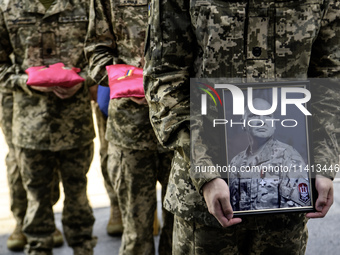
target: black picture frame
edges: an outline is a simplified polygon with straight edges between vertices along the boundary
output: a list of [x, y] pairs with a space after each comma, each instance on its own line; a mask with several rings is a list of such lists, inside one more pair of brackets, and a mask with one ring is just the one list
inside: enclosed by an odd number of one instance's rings
[[[249, 89], [253, 93], [251, 97], [260, 103], [267, 100], [269, 106], [273, 106], [273, 91], [277, 90], [277, 106], [274, 115], [262, 115], [268, 118], [263, 122], [250, 119], [249, 115], [257, 115], [252, 113], [246, 116], [234, 113], [234, 100], [240, 100], [233, 93], [222, 84], [215, 84], [215, 89], [222, 89], [223, 97], [223, 111], [225, 122], [225, 142], [226, 164], [229, 170], [225, 181], [229, 184], [231, 202], [235, 216], [254, 214], [300, 212], [310, 212], [314, 211], [316, 197], [315, 180], [313, 165], [311, 125], [311, 116], [303, 112], [297, 105], [287, 104], [286, 115], [284, 115], [281, 106], [281, 95], [286, 91], [286, 98], [291, 99], [297, 102], [307, 95], [300, 92], [289, 92], [300, 88], [305, 92], [310, 91], [309, 81], [285, 81], [281, 82], [248, 83], [232, 84], [242, 91], [245, 104], [247, 104]], [[274, 135], [261, 148], [266, 151], [257, 150], [251, 156], [248, 135], [250, 129], [256, 129], [263, 133], [265, 128], [257, 128], [258, 122], [264, 126], [267, 122], [275, 127]], [[311, 113], [310, 101], [300, 104], [307, 112]], [[263, 142], [265, 138], [250, 138]], [[241, 172], [241, 167], [247, 167], [242, 170], [250, 172]], [[247, 106], [243, 107], [247, 112]], [[248, 116], [248, 120], [244, 120]]]

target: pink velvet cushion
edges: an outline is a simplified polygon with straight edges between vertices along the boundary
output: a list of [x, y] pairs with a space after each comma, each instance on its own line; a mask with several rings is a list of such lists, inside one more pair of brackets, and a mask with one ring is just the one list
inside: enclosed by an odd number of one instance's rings
[[106, 66], [108, 74], [109, 83], [110, 91], [110, 99], [116, 98], [129, 97], [145, 97], [143, 85], [143, 69], [131, 65], [121, 64], [112, 65]]
[[77, 74], [81, 70], [78, 68], [66, 68], [63, 63], [58, 63], [48, 66], [38, 66], [29, 68], [25, 71], [28, 75], [27, 85], [34, 86], [50, 87], [55, 86], [70, 87], [85, 81], [82, 77]]

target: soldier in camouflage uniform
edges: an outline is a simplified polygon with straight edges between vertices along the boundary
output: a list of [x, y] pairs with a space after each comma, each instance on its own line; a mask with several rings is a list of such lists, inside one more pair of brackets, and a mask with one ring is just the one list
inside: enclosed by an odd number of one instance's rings
[[26, 239], [21, 230], [23, 222], [24, 217], [26, 212], [27, 204], [26, 192], [23, 186], [22, 182], [19, 168], [15, 156], [15, 151], [14, 146], [12, 143], [12, 124], [13, 102], [13, 96], [11, 92], [4, 92], [0, 94], [0, 99], [1, 103], [0, 108], [0, 118], [1, 128], [3, 132], [6, 142], [8, 146], [8, 153], [6, 157], [7, 175], [8, 183], [10, 194], [10, 200], [11, 210], [17, 224], [16, 228], [17, 230], [13, 232], [7, 243], [7, 248], [17, 250], [22, 250], [26, 243]]
[[[58, 0], [53, 2], [18, 0], [11, 1], [1, 0], [0, 8], [0, 68], [1, 86], [13, 92], [13, 140], [24, 186], [27, 193], [28, 206], [23, 225], [23, 230], [27, 238], [28, 243], [25, 248], [26, 254], [52, 254], [53, 243], [52, 234], [55, 230], [54, 218], [51, 200], [51, 187], [53, 183], [53, 171], [60, 172], [65, 194], [62, 222], [67, 242], [73, 249], [75, 254], [83, 255], [92, 254], [95, 243], [95, 239], [92, 235], [94, 219], [86, 194], [87, 182], [86, 173], [88, 172], [93, 155], [93, 145], [94, 131], [88, 87], [91, 83], [86, 82], [67, 89], [59, 87], [30, 87], [26, 85], [27, 77], [25, 70], [32, 66], [48, 65], [61, 62], [70, 67], [78, 67], [82, 69], [81, 76], [86, 77], [86, 61], [83, 51], [83, 44], [87, 30], [89, 7], [87, 1], [79, 1]], [[10, 53], [14, 54], [14, 65], [10, 59]]]
[[[202, 150], [197, 152], [190, 150], [190, 106], [189, 77], [204, 78], [214, 77], [245, 78], [252, 82], [254, 78], [271, 79], [282, 78], [332, 77], [337, 79], [340, 74], [339, 44], [340, 36], [340, 13], [339, 0], [306, 0], [296, 1], [284, 0], [246, 1], [192, 0], [166, 0], [162, 1], [151, 1], [149, 27], [145, 58], [144, 81], [146, 96], [150, 109], [150, 118], [156, 134], [163, 145], [175, 151], [165, 202], [166, 208], [175, 214], [173, 248], [173, 254], [304, 254], [307, 240], [307, 217], [324, 217], [333, 202], [333, 184], [334, 172], [326, 171], [316, 176], [316, 187], [319, 194], [316, 203], [316, 212], [305, 214], [299, 213], [257, 216], [234, 218], [229, 198], [229, 188], [225, 181], [221, 179], [218, 172], [191, 176], [190, 171], [190, 154], [197, 163], [206, 166], [214, 165], [204, 144], [196, 146]], [[338, 162], [339, 156], [338, 144], [340, 123], [336, 117], [339, 107], [340, 88], [338, 83], [331, 83], [314, 88], [312, 95], [314, 162], [329, 166]]]
[[[163, 149], [158, 143], [149, 120], [149, 111], [144, 99], [129, 98], [110, 99], [108, 114], [106, 138], [109, 142], [108, 155], [108, 169], [111, 181], [117, 192], [124, 228], [120, 250], [120, 254], [154, 254], [153, 224], [154, 212], [156, 208], [156, 181], [159, 180], [163, 189], [163, 195], [167, 184], [173, 153]], [[89, 59], [90, 75], [99, 85], [108, 86], [108, 80], [105, 66], [116, 64], [125, 64], [142, 67], [145, 32], [147, 25], [147, 0], [130, 1], [122, 0], [92, 0], [89, 29], [85, 50]], [[163, 219], [164, 223], [160, 239], [159, 254], [171, 254], [172, 228], [173, 216], [164, 210]]]
[[[251, 125], [247, 125], [243, 128], [247, 135], [249, 143], [247, 149], [236, 155], [230, 162], [230, 166], [235, 168], [238, 171], [230, 171], [229, 178], [230, 198], [233, 211], [240, 211], [283, 208], [302, 206], [311, 206], [310, 196], [307, 196], [302, 200], [299, 195], [299, 186], [302, 182], [310, 194], [310, 187], [308, 181], [308, 171], [299, 171], [301, 169], [305, 169], [306, 164], [301, 156], [293, 147], [289, 145], [274, 139], [275, 127], [275, 122], [266, 121], [267, 118], [274, 119], [273, 114], [260, 116], [252, 114], [247, 107], [244, 118], [245, 124], [252, 120]], [[253, 99], [254, 109], [261, 110], [270, 109], [270, 104], [265, 100], [260, 98]], [[281, 166], [287, 166], [298, 171], [287, 172]], [[250, 171], [243, 171], [248, 168]]]
[[[4, 90], [5, 91], [0, 93], [0, 123], [8, 148], [8, 153], [6, 157], [7, 175], [10, 197], [11, 210], [16, 222], [16, 227], [12, 234], [9, 237], [7, 241], [7, 248], [16, 251], [23, 250], [24, 246], [27, 242], [25, 235], [22, 232], [22, 227], [27, 207], [27, 195], [23, 185], [19, 167], [15, 155], [15, 148], [12, 142], [12, 128], [13, 106], [13, 96], [12, 92]], [[58, 172], [54, 172], [54, 176], [53, 180], [56, 182], [52, 185], [52, 201], [53, 205], [56, 204], [59, 199], [59, 179]], [[53, 235], [54, 248], [63, 245], [63, 238], [60, 230], [56, 229]]]

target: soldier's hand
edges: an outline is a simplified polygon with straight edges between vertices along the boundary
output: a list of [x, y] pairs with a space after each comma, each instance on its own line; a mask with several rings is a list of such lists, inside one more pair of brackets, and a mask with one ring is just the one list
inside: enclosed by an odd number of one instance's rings
[[140, 105], [147, 104], [147, 102], [145, 98], [145, 97], [140, 98], [136, 97], [130, 97], [131, 100], [136, 103]]
[[38, 91], [43, 92], [47, 92], [45, 93], [49, 92], [53, 92], [55, 88], [56, 87], [50, 87], [34, 86], [30, 86], [30, 88], [31, 88]]
[[230, 203], [230, 199], [229, 188], [225, 181], [223, 179], [217, 178], [205, 184], [202, 189], [204, 198], [207, 204], [208, 209], [211, 214], [216, 218], [223, 227], [228, 227], [241, 222], [242, 220], [239, 218], [233, 218], [233, 212], [232, 207]]
[[333, 203], [333, 184], [332, 180], [326, 177], [320, 175], [316, 175], [315, 184], [316, 189], [318, 193], [318, 197], [315, 204], [316, 212], [308, 213], [307, 212], [306, 217], [311, 218], [322, 218], [326, 215], [330, 208]]
[[83, 83], [80, 83], [74, 86], [69, 88], [61, 87], [55, 87], [55, 89], [53, 91], [58, 97], [62, 99], [66, 99], [71, 97], [81, 88], [82, 84]]

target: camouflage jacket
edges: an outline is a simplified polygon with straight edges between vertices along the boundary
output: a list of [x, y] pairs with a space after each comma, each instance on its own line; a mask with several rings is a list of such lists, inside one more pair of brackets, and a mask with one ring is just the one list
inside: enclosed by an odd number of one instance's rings
[[[91, 0], [90, 22], [85, 51], [89, 60], [89, 73], [92, 79], [101, 85], [108, 86], [108, 80], [105, 66], [115, 64], [126, 64], [138, 67], [142, 67], [145, 33], [147, 26], [147, 0], [130, 1], [122, 0], [112, 0], [108, 1], [100, 0]], [[147, 104], [141, 105], [137, 104], [128, 98], [110, 99], [108, 119], [106, 134], [106, 139], [119, 146], [132, 149], [157, 149], [157, 139], [151, 126], [149, 119], [149, 110]]]
[[[169, 181], [165, 204], [168, 209], [187, 220], [194, 219], [204, 224], [218, 226], [217, 222], [208, 212], [200, 190], [205, 183], [219, 176], [215, 174], [191, 177], [189, 173], [190, 163], [190, 107], [189, 78], [213, 78], [220, 77], [235, 78], [296, 78], [319, 77], [328, 77], [339, 78], [340, 74], [339, 44], [340, 30], [339, 0], [304, 0], [298, 1], [282, 0], [246, 1], [192, 0], [166, 0], [164, 1], [151, 1], [148, 37], [146, 41], [146, 49], [144, 73], [144, 83], [146, 96], [150, 109], [150, 118], [158, 138], [164, 146], [176, 150], [176, 155]], [[313, 132], [315, 161], [319, 163], [338, 163], [339, 120], [336, 116], [339, 108], [340, 87], [336, 84], [320, 88], [314, 94], [314, 125]], [[202, 164], [213, 165], [208, 156], [204, 157], [202, 153], [206, 148], [201, 145]], [[335, 173], [324, 173], [332, 178]]]
[[[13, 143], [18, 146], [32, 149], [47, 150], [65, 150], [88, 144], [92, 141], [95, 135], [93, 124], [91, 107], [88, 89], [89, 82], [85, 83], [83, 87], [71, 98], [63, 100], [59, 98], [53, 93], [41, 93], [26, 86], [27, 77], [25, 70], [32, 66], [50, 65], [61, 61], [68, 67], [79, 67], [83, 71], [79, 74], [86, 78], [87, 63], [83, 49], [88, 23], [89, 6], [87, 1], [79, 0], [59, 0], [46, 11], [39, 0], [30, 1], [26, 0], [0, 0], [0, 79], [2, 88], [13, 91], [14, 95], [13, 132]], [[13, 52], [14, 62], [9, 57]]]
[[[234, 211], [243, 210], [266, 209], [284, 208], [300, 206], [307, 206], [311, 205], [311, 186], [308, 181], [308, 173], [305, 169], [306, 164], [301, 156], [292, 146], [273, 139], [270, 139], [262, 148], [260, 152], [255, 155], [250, 154], [250, 147], [237, 155], [232, 159], [230, 165], [235, 167], [235, 171], [231, 171], [229, 175], [230, 179], [229, 185], [231, 197], [231, 202]], [[308, 196], [304, 196], [299, 190], [299, 185], [303, 182], [308, 192]]]

